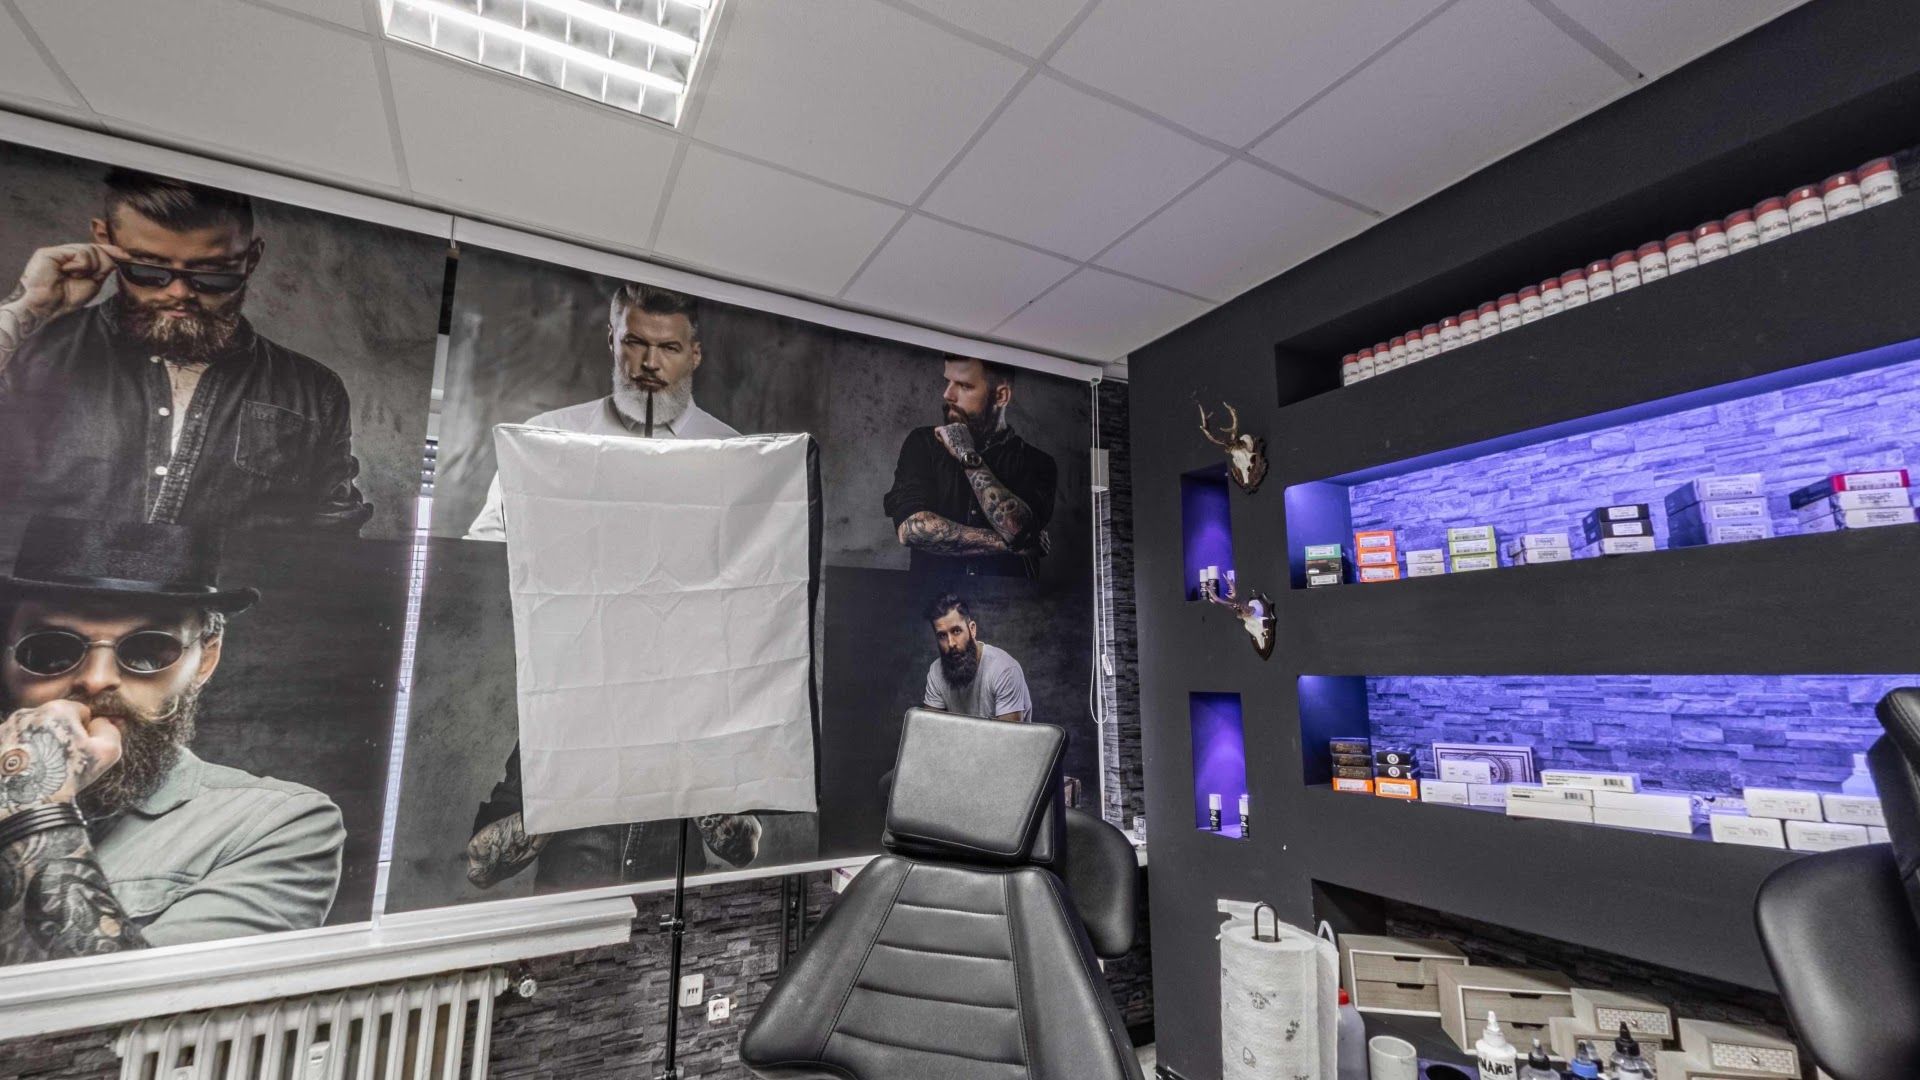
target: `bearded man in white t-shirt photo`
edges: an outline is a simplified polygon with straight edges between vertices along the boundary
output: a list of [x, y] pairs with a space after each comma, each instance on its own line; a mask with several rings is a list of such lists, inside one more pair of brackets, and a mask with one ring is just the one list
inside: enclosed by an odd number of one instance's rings
[[1022, 667], [1008, 652], [979, 639], [979, 629], [964, 598], [950, 592], [937, 598], [924, 613], [932, 629], [939, 658], [929, 667], [923, 705], [947, 712], [1014, 722], [1032, 722], [1032, 701]]

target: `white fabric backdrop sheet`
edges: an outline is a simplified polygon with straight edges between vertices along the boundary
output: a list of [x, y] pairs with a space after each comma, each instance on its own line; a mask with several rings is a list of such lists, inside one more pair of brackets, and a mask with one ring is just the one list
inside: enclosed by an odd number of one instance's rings
[[757, 810], [816, 811], [811, 690], [809, 436], [780, 435], [714, 440], [654, 440], [500, 424], [494, 433], [505, 514], [514, 631], [525, 823], [529, 833]]

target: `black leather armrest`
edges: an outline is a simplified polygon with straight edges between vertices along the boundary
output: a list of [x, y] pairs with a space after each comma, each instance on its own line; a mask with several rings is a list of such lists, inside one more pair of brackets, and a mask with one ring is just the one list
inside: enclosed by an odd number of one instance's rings
[[1139, 870], [1134, 848], [1121, 831], [1094, 814], [1068, 807], [1065, 811], [1066, 841], [1066, 860], [1059, 873], [1067, 886], [1075, 908], [1086, 927], [1095, 954], [1104, 960], [1124, 956], [1133, 946], [1138, 916]]

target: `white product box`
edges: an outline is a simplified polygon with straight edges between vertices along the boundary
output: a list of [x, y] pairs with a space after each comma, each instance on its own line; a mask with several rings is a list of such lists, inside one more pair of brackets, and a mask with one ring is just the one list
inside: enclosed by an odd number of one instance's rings
[[1889, 508], [1846, 511], [1836, 511], [1830, 514], [1800, 517], [1800, 526], [1803, 533], [1879, 527], [1914, 523], [1918, 519], [1914, 507], [1891, 507]]
[[1495, 526], [1487, 525], [1448, 528], [1447, 538], [1449, 546], [1464, 541], [1478, 540], [1493, 541], [1496, 537]]
[[1600, 807], [1596, 807], [1592, 810], [1595, 825], [1619, 828], [1628, 828], [1682, 835], [1691, 835], [1694, 830], [1691, 814], [1676, 814]]
[[1823, 811], [1828, 822], [1880, 827], [1884, 828], [1886, 824], [1881, 802], [1878, 797], [1823, 793], [1821, 797]]
[[1698, 532], [1683, 529], [1670, 532], [1670, 539], [1673, 543], [1682, 545], [1693, 540], [1701, 540], [1710, 545], [1737, 543], [1773, 538], [1776, 534], [1771, 520], [1757, 520], [1748, 522], [1713, 522], [1705, 524]]
[[1510, 545], [1509, 550], [1571, 549], [1571, 544], [1568, 534], [1561, 532], [1555, 533], [1529, 533], [1520, 535]]
[[1712, 500], [1695, 504], [1694, 512], [1704, 523], [1743, 521], [1769, 518], [1768, 501], [1763, 497]]
[[1455, 573], [1495, 569], [1499, 567], [1498, 555], [1493, 553], [1479, 554], [1463, 554], [1455, 553], [1451, 570]]
[[1559, 549], [1544, 548], [1540, 549], [1525, 549], [1511, 554], [1510, 558], [1514, 565], [1536, 565], [1572, 561], [1573, 555], [1571, 549]]
[[1627, 520], [1611, 522], [1612, 538], [1649, 536], [1652, 532], [1651, 522], [1643, 520], [1637, 521]]
[[1421, 801], [1426, 802], [1466, 806], [1470, 805], [1469, 785], [1465, 783], [1440, 780], [1428, 780], [1421, 784]]
[[1639, 790], [1639, 775], [1631, 773], [1566, 770], [1543, 770], [1540, 774], [1541, 785], [1549, 787], [1572, 787], [1615, 792], [1634, 792]]
[[1469, 806], [1481, 808], [1505, 809], [1508, 804], [1509, 785], [1495, 784], [1468, 784]]
[[1819, 793], [1782, 789], [1744, 788], [1743, 795], [1750, 817], [1817, 822], [1824, 820]]
[[1517, 802], [1553, 805], [1574, 805], [1590, 807], [1594, 805], [1596, 795], [1591, 789], [1563, 787], [1547, 787], [1543, 785], [1530, 785], [1514, 784], [1509, 787], [1508, 803], [1510, 807]]
[[1401, 576], [1399, 567], [1395, 564], [1386, 566], [1361, 566], [1358, 571], [1358, 580], [1364, 583], [1383, 581], [1398, 580]]
[[1476, 539], [1449, 541], [1449, 552], [1457, 559], [1461, 556], [1488, 555], [1497, 553], [1497, 542], [1492, 538]]
[[1441, 780], [1454, 783], [1487, 785], [1492, 783], [1492, 763], [1480, 761], [1450, 759], [1438, 762], [1438, 770]]
[[1517, 790], [1510, 792], [1506, 810], [1509, 817], [1548, 819], [1592, 824], [1594, 820], [1594, 810], [1589, 804], [1544, 802], [1513, 798]]
[[1396, 559], [1395, 551], [1389, 549], [1371, 550], [1358, 552], [1356, 561], [1358, 565], [1367, 567], [1376, 566], [1394, 566]]
[[1653, 552], [1657, 549], [1656, 539], [1651, 536], [1616, 537], [1604, 538], [1580, 550], [1587, 555], [1616, 555]]
[[1656, 813], [1691, 817], [1693, 810], [1693, 801], [1688, 795], [1681, 795], [1625, 792], [1617, 790], [1597, 789], [1592, 793], [1595, 807], [1643, 813]]
[[1799, 508], [1798, 512], [1801, 517], [1816, 517], [1831, 514], [1836, 511], [1852, 511], [1872, 509], [1901, 508], [1911, 506], [1911, 490], [1904, 488], [1887, 488], [1870, 490], [1837, 492], [1825, 498]]
[[1410, 578], [1433, 576], [1444, 576], [1448, 571], [1444, 564], [1430, 564], [1423, 564], [1409, 565], [1406, 569], [1406, 576]]
[[1343, 583], [1343, 574], [1339, 572], [1323, 572], [1319, 573], [1309, 572], [1306, 576], [1306, 581], [1309, 586], [1339, 585]]
[[1764, 494], [1764, 476], [1760, 473], [1748, 473], [1698, 477], [1666, 497], [1669, 505], [1685, 505], [1712, 500], [1760, 496]]
[[1868, 826], [1869, 843], [1890, 843], [1891, 839], [1889, 829], [1879, 826]]
[[1870, 843], [1866, 826], [1789, 820], [1784, 823], [1788, 845], [1791, 850], [1814, 852], [1836, 850]]
[[1446, 553], [1443, 549], [1419, 549], [1405, 551], [1405, 564], [1410, 568], [1421, 565], [1439, 565], [1444, 566]]
[[1712, 839], [1718, 843], [1785, 849], [1786, 843], [1783, 821], [1772, 818], [1757, 818], [1727, 813], [1714, 813], [1709, 815]]

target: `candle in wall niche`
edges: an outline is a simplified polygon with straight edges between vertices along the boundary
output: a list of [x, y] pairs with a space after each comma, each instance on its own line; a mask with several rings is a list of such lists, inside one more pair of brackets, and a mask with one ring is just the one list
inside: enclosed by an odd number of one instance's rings
[[1635, 259], [1642, 284], [1658, 281], [1668, 276], [1668, 267], [1664, 245], [1659, 242], [1649, 242], [1639, 246], [1635, 253]]
[[1477, 309], [1469, 309], [1462, 312], [1458, 317], [1460, 332], [1460, 345], [1465, 345], [1476, 342], [1481, 338], [1481, 332], [1479, 316]]
[[1864, 209], [1861, 189], [1853, 173], [1844, 171], [1826, 179], [1820, 187], [1826, 215], [1829, 221], [1848, 216]]
[[1390, 350], [1392, 366], [1397, 367], [1404, 366], [1409, 357], [1404, 335], [1394, 336], [1390, 341]]
[[1438, 324], [1426, 324], [1422, 329], [1421, 335], [1422, 351], [1422, 359], [1430, 358], [1438, 355], [1441, 350], [1442, 340]]
[[1358, 379], [1358, 357], [1357, 353], [1344, 354], [1341, 363], [1342, 385], [1350, 385]]
[[1611, 296], [1615, 292], [1610, 260], [1597, 260], [1588, 264], [1585, 271], [1587, 286], [1587, 297], [1589, 301], [1598, 301]]
[[1562, 273], [1559, 280], [1565, 309], [1571, 309], [1583, 306], [1589, 301], [1588, 288], [1584, 270], [1579, 267]]
[[1692, 232], [1696, 253], [1697, 264], [1704, 265], [1725, 257], [1729, 254], [1727, 236], [1721, 223], [1717, 221], [1709, 221], [1697, 226]]
[[1537, 286], [1530, 285], [1522, 288], [1518, 294], [1522, 324], [1528, 324], [1539, 321], [1544, 315], [1544, 305], [1541, 295], [1541, 289]]
[[1862, 196], [1863, 207], [1872, 208], [1899, 198], [1902, 194], [1898, 173], [1889, 157], [1880, 157], [1864, 163], [1856, 172]]
[[1698, 264], [1697, 249], [1690, 231], [1681, 231], [1669, 235], [1665, 242], [1665, 254], [1668, 274], [1676, 274], [1695, 268]]
[[1510, 293], [1500, 295], [1497, 306], [1498, 323], [1500, 332], [1507, 332], [1522, 326], [1522, 311], [1518, 294]]
[[1210, 831], [1217, 832], [1222, 831], [1222, 796], [1216, 793], [1208, 795], [1209, 825]]
[[1728, 254], [1737, 254], [1757, 246], [1760, 242], [1758, 225], [1752, 210], [1738, 210], [1726, 217], [1723, 224], [1728, 244]]
[[1819, 188], [1812, 186], [1797, 187], [1788, 197], [1788, 211], [1791, 231], [1797, 233], [1823, 225], [1828, 221], [1824, 200]]
[[1362, 348], [1358, 354], [1358, 370], [1356, 374], [1356, 379], [1363, 380], [1374, 375], [1376, 362], [1374, 349], [1370, 348]]
[[1542, 305], [1542, 316], [1549, 316], [1557, 314], [1564, 310], [1564, 298], [1560, 277], [1551, 277], [1542, 282], [1539, 288]]
[[1460, 346], [1461, 342], [1460, 320], [1455, 316], [1443, 318], [1440, 324], [1440, 347], [1442, 352], [1452, 351]]
[[1759, 231], [1760, 243], [1765, 244], [1789, 236], [1793, 230], [1786, 200], [1780, 197], [1774, 197], [1763, 200], [1753, 208], [1754, 219]]
[[1641, 284], [1641, 273], [1639, 266], [1637, 253], [1633, 251], [1622, 251], [1614, 255], [1611, 261], [1611, 266], [1613, 277], [1613, 289], [1616, 294], [1636, 288]]

